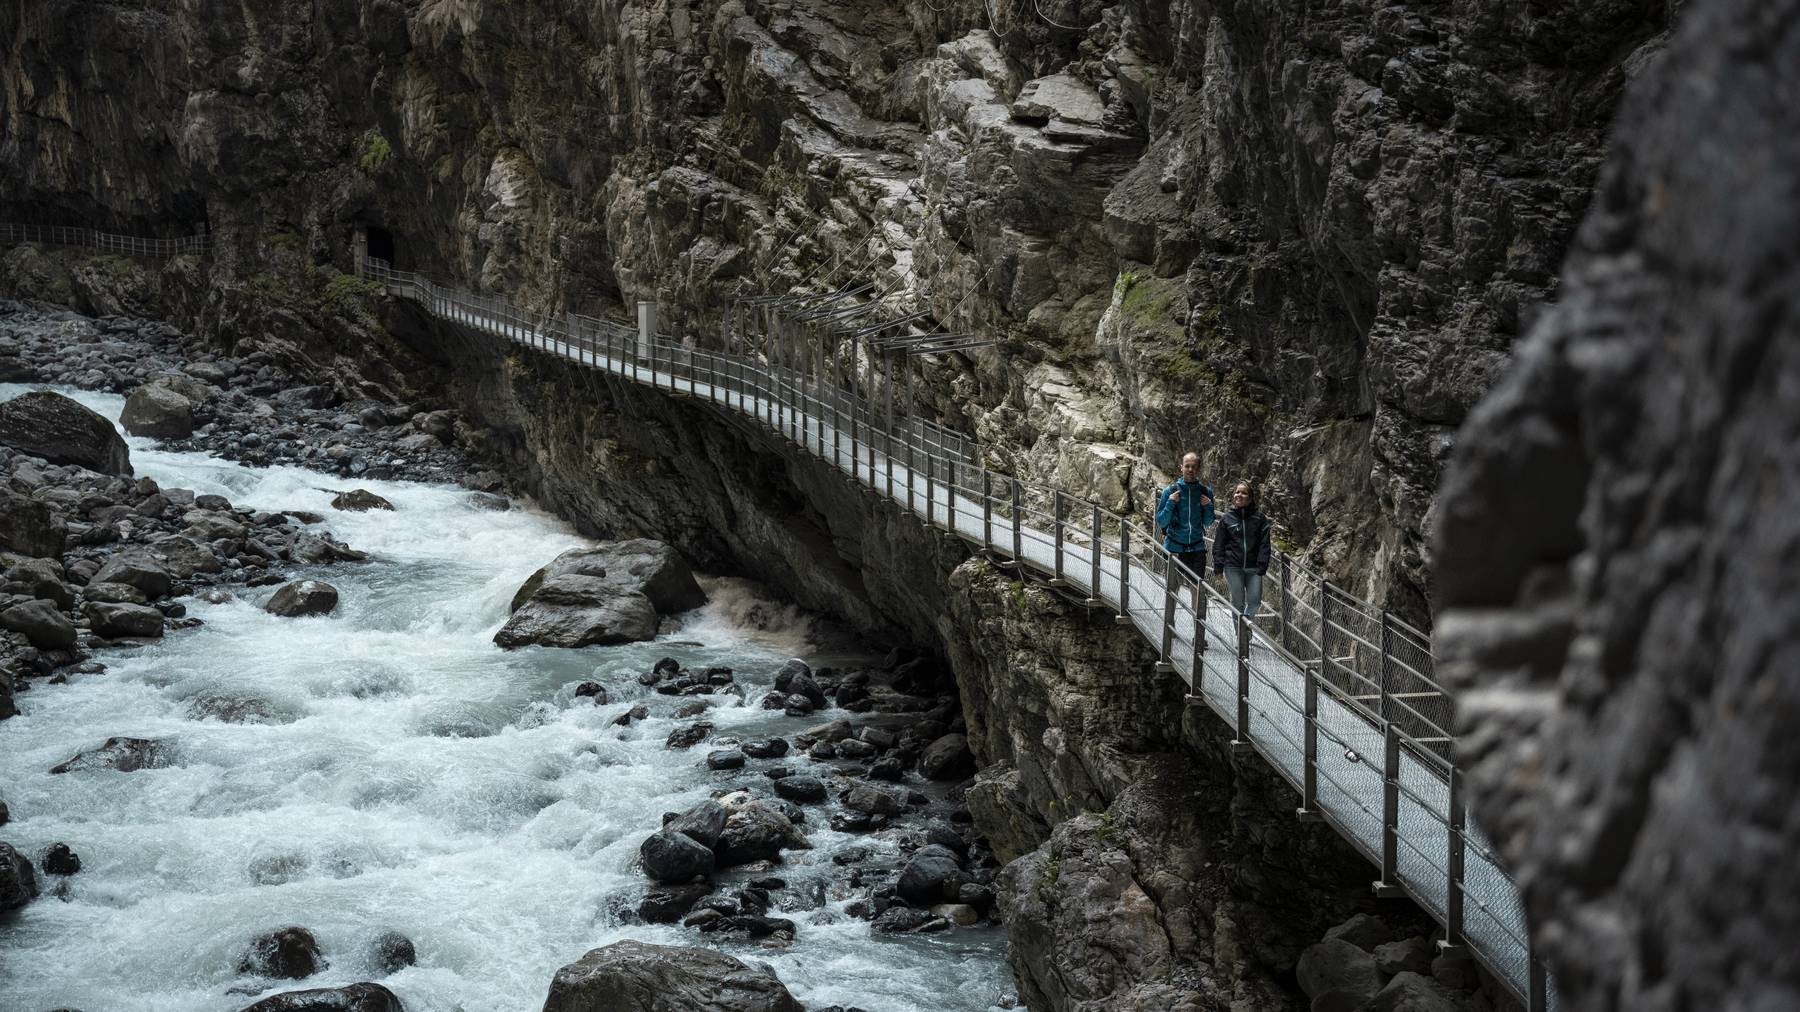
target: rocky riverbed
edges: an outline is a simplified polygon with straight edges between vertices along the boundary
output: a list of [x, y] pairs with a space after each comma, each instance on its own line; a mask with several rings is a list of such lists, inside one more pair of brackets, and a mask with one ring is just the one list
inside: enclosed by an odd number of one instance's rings
[[[1000, 865], [972, 829], [962, 795], [974, 765], [946, 670], [900, 651], [880, 658], [737, 581], [696, 580], [666, 545], [585, 543], [526, 504], [446, 482], [472, 468], [453, 421], [440, 439], [430, 410], [404, 413], [368, 390], [283, 398], [306, 382], [263, 363], [197, 355], [167, 327], [10, 307], [0, 345], [5, 377], [78, 384], [53, 393], [0, 389], [15, 446], [1, 452], [8, 499], [4, 580], [10, 718], [5, 723], [0, 901], [16, 911], [0, 945], [8, 967], [59, 968], [0, 978], [2, 1005], [279, 1010], [328, 999], [345, 1008], [536, 1008], [558, 965], [618, 940], [716, 948], [773, 968], [807, 1007], [984, 1009], [1009, 1000], [993, 885]], [[681, 960], [654, 947], [633, 953], [632, 972], [666, 976]], [[72, 418], [88, 436], [79, 448], [30, 444], [32, 432], [67, 429]], [[103, 415], [167, 436], [120, 436]], [[192, 433], [166, 428], [185, 411]]]

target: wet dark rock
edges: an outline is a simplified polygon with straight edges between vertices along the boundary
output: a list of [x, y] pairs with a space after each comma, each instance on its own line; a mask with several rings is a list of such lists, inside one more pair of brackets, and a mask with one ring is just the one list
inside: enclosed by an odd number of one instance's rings
[[[837, 757], [837, 749], [832, 743], [823, 741], [813, 744], [807, 751], [807, 756], [816, 761], [831, 760]], [[794, 711], [790, 708], [789, 715], [795, 715]]]
[[302, 979], [322, 969], [325, 965], [318, 945], [312, 933], [303, 927], [290, 926], [275, 930], [252, 939], [248, 948], [238, 963], [236, 972], [266, 977], [289, 979]]
[[787, 800], [805, 804], [822, 802], [827, 798], [828, 794], [824, 783], [815, 777], [805, 776], [793, 776], [775, 780], [774, 787], [777, 795]]
[[859, 759], [867, 758], [875, 754], [877, 750], [874, 746], [860, 740], [852, 738], [837, 742], [834, 747], [838, 758]]
[[789, 705], [793, 707], [792, 696], [800, 696], [806, 699], [812, 710], [822, 709], [830, 705], [827, 697], [814, 678], [809, 674], [800, 673], [794, 676], [789, 682], [785, 690], [791, 699]]
[[871, 815], [896, 815], [905, 810], [905, 804], [902, 799], [890, 793], [866, 784], [858, 784], [845, 791], [841, 798], [843, 804], [851, 810]]
[[1353, 1006], [1372, 998], [1382, 987], [1383, 979], [1374, 956], [1359, 946], [1343, 938], [1327, 939], [1308, 948], [1301, 953], [1295, 970], [1300, 987], [1309, 997], [1316, 998], [1327, 992], [1338, 992], [1354, 999]]
[[416, 963], [416, 949], [412, 940], [405, 935], [395, 931], [388, 931], [378, 935], [369, 945], [368, 964], [383, 974], [391, 974]]
[[78, 640], [75, 626], [51, 600], [36, 599], [15, 604], [0, 612], [0, 627], [23, 634], [34, 647], [45, 650], [65, 649], [74, 646]]
[[110, 737], [98, 748], [84, 751], [51, 768], [49, 772], [53, 774], [109, 769], [124, 772], [159, 768], [169, 765], [172, 758], [169, 746], [161, 740], [123, 737]]
[[67, 535], [66, 523], [47, 504], [0, 486], [0, 549], [30, 557], [54, 558], [62, 554]]
[[539, 588], [553, 577], [570, 576], [602, 581], [618, 590], [640, 594], [648, 599], [655, 614], [670, 615], [700, 607], [706, 599], [691, 570], [671, 546], [647, 538], [618, 542], [589, 549], [574, 549], [562, 554], [527, 580], [514, 597], [512, 607], [516, 611], [539, 593]]
[[716, 771], [743, 769], [746, 762], [745, 752], [734, 748], [709, 752], [704, 760], [707, 768]]
[[342, 511], [363, 512], [373, 509], [393, 511], [394, 507], [388, 500], [364, 489], [356, 489], [336, 494], [329, 504], [334, 508]]
[[720, 867], [732, 867], [757, 861], [779, 858], [782, 849], [811, 849], [811, 843], [786, 816], [766, 803], [741, 792], [720, 800], [729, 813], [726, 823], [715, 848]]
[[689, 1009], [711, 1012], [805, 1012], [781, 983], [767, 968], [755, 967], [712, 949], [660, 946], [626, 940], [588, 952], [580, 961], [562, 967], [553, 978], [542, 1012], [672, 1012]]
[[666, 820], [663, 830], [684, 834], [706, 847], [711, 848], [715, 846], [724, 830], [729, 813], [717, 800], [708, 799], [697, 804], [683, 813]]
[[112, 638], [120, 637], [157, 638], [164, 634], [164, 615], [154, 607], [143, 605], [89, 601], [83, 605], [83, 611], [95, 635]]
[[403, 1004], [393, 993], [381, 985], [370, 982], [359, 982], [342, 987], [300, 990], [280, 993], [263, 998], [244, 1008], [239, 1012], [406, 1012]]
[[164, 563], [142, 551], [129, 551], [117, 554], [106, 560], [90, 579], [90, 583], [116, 583], [133, 587], [152, 600], [169, 594], [174, 584], [174, 577]]
[[647, 875], [658, 882], [671, 883], [686, 883], [697, 877], [709, 876], [715, 867], [715, 853], [688, 835], [664, 829], [653, 834], [640, 845], [640, 861]]
[[782, 700], [785, 713], [791, 717], [799, 717], [809, 715], [814, 711], [815, 707], [812, 701], [808, 696], [797, 693], [785, 695]]
[[29, 860], [7, 843], [0, 841], [0, 911], [9, 911], [23, 906], [38, 894], [36, 875]]
[[110, 421], [67, 397], [46, 391], [34, 391], [0, 403], [0, 444], [56, 464], [72, 464], [104, 474], [129, 476], [132, 472], [127, 448]]
[[1391, 975], [1406, 972], [1429, 974], [1435, 950], [1431, 942], [1422, 936], [1415, 936], [1403, 940], [1377, 944], [1371, 950], [1382, 973]]
[[773, 679], [773, 687], [775, 691], [782, 693], [788, 693], [793, 680], [800, 676], [811, 676], [811, 668], [803, 661], [796, 657], [785, 662], [776, 672]]
[[73, 605], [74, 593], [65, 582], [65, 570], [59, 561], [49, 558], [26, 558], [14, 561], [0, 576], [0, 592], [21, 594], [25, 596], [44, 599], [65, 610]]
[[575, 698], [591, 697], [595, 705], [606, 705], [609, 701], [609, 694], [606, 688], [597, 682], [587, 681], [578, 685], [574, 693]]
[[322, 581], [312, 580], [290, 582], [278, 589], [264, 607], [265, 612], [284, 617], [299, 617], [329, 614], [337, 605], [340, 595], [335, 587]]
[[897, 894], [909, 902], [918, 905], [928, 905], [957, 899], [959, 887], [965, 879], [957, 855], [947, 848], [936, 845], [927, 845], [914, 853], [904, 865], [896, 885]]
[[676, 923], [692, 911], [696, 903], [709, 892], [710, 886], [702, 884], [673, 886], [649, 890], [637, 908], [638, 917], [646, 923]]
[[919, 772], [931, 780], [955, 780], [964, 778], [974, 773], [974, 758], [969, 748], [966, 736], [962, 734], [947, 734], [933, 741], [921, 754], [918, 762]]
[[503, 496], [482, 492], [472, 492], [469, 498], [470, 503], [480, 509], [497, 512], [505, 512], [510, 510], [511, 502]]
[[1400, 971], [1373, 998], [1356, 1006], [1357, 1012], [1461, 1012], [1469, 1006], [1463, 995], [1448, 990], [1442, 985], [1416, 972]]
[[731, 928], [745, 931], [753, 938], [767, 937], [778, 932], [784, 932], [791, 937], [796, 934], [797, 930], [795, 923], [789, 919], [749, 913], [736, 916], [731, 919]]
[[877, 827], [873, 816], [865, 813], [855, 812], [833, 813], [828, 820], [828, 824], [833, 831], [856, 833], [867, 832]]
[[890, 782], [898, 782], [904, 777], [905, 765], [896, 757], [883, 757], [874, 761], [869, 768], [868, 775], [871, 779]]
[[874, 931], [885, 934], [913, 932], [923, 927], [934, 919], [928, 911], [902, 906], [892, 906], [876, 917], [872, 926]]
[[540, 581], [528, 601], [519, 606], [493, 639], [504, 648], [536, 645], [571, 648], [653, 640], [657, 631], [657, 614], [649, 598], [599, 578], [577, 574], [559, 574]]
[[45, 874], [63, 876], [73, 875], [81, 870], [81, 859], [66, 843], [57, 842], [50, 845], [40, 864]]
[[1366, 913], [1359, 913], [1326, 931], [1324, 939], [1342, 939], [1372, 953], [1378, 946], [1396, 939], [1396, 934], [1392, 926], [1379, 918]]
[[137, 588], [128, 584], [108, 582], [91, 582], [84, 587], [82, 597], [87, 601], [107, 603], [148, 604], [149, 597]]
[[786, 755], [790, 749], [785, 739], [777, 737], [752, 739], [742, 745], [743, 750], [748, 756], [759, 759], [778, 758]]
[[672, 731], [666, 740], [666, 747], [670, 749], [683, 749], [688, 748], [704, 740], [713, 731], [713, 725], [709, 722], [701, 721]]
[[139, 387], [128, 396], [120, 416], [120, 424], [132, 435], [163, 439], [187, 439], [194, 433], [194, 402], [166, 383], [154, 382]]

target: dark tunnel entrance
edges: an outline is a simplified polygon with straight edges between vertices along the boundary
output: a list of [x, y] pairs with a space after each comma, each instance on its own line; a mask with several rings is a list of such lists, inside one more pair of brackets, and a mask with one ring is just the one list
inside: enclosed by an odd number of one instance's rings
[[369, 226], [366, 231], [368, 257], [396, 266], [394, 237], [391, 232], [384, 228]]

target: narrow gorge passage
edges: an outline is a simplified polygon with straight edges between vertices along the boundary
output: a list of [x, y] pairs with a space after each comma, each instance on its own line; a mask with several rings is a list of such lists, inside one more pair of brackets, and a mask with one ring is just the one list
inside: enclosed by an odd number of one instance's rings
[[[484, 511], [458, 486], [375, 481], [357, 483], [394, 503], [394, 512], [341, 513], [327, 506], [339, 478], [295, 467], [254, 468], [129, 438], [137, 474], [258, 509], [319, 511], [335, 535], [371, 555], [370, 562], [292, 572], [328, 580], [342, 592], [337, 611], [321, 618], [283, 619], [261, 611], [265, 588], [220, 603], [186, 602], [205, 625], [139, 648], [96, 651], [108, 670], [34, 692], [29, 712], [10, 721], [0, 771], [13, 814], [8, 839], [29, 854], [57, 840], [74, 843], [84, 866], [20, 912], [0, 940], [0, 1008], [134, 1009], [149, 1012], [225, 1012], [253, 1000], [228, 988], [276, 984], [232, 972], [249, 937], [290, 924], [311, 929], [329, 965], [304, 987], [379, 979], [413, 1009], [537, 1009], [554, 970], [592, 948], [625, 938], [693, 945], [692, 929], [627, 922], [645, 888], [637, 848], [665, 811], [681, 811], [735, 781], [762, 780], [763, 760], [735, 773], [706, 770], [703, 749], [666, 749], [679, 698], [654, 695], [635, 678], [667, 655], [687, 666], [729, 665], [754, 702], [789, 656], [834, 663], [845, 646], [802, 615], [761, 630], [742, 620], [749, 590], [730, 580], [709, 585], [713, 601], [654, 642], [612, 647], [502, 651], [492, 643], [514, 593], [539, 565], [585, 540], [536, 510]], [[899, 833], [847, 835], [825, 825], [835, 802], [807, 808], [810, 851], [791, 851], [776, 873], [787, 881], [770, 910], [799, 924], [799, 941], [786, 950], [712, 936], [710, 943], [752, 962], [767, 962], [809, 1008], [841, 1003], [879, 1012], [914, 1009], [985, 1010], [1012, 999], [1002, 931], [979, 929], [884, 938], [842, 909], [852, 896], [832, 858], [853, 847], [899, 855]], [[175, 748], [169, 768], [48, 774], [49, 767], [116, 734], [166, 740]], [[719, 695], [706, 715], [721, 736], [790, 735], [837, 713], [791, 718]], [[402, 932], [417, 946], [418, 964], [383, 977], [369, 950], [385, 931]], [[116, 420], [122, 397], [62, 391]], [[606, 706], [573, 695], [585, 679], [608, 688]], [[651, 716], [620, 728], [611, 721], [640, 702]], [[219, 721], [221, 710], [258, 714], [250, 723]], [[769, 873], [746, 868], [719, 876], [725, 883]], [[942, 789], [909, 785], [941, 803]], [[0, 385], [0, 400], [31, 388]]]

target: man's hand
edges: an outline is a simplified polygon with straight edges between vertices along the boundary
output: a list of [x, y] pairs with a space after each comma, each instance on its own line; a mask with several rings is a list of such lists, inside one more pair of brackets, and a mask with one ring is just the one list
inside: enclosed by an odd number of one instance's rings
[[[1178, 487], [1170, 492], [1168, 499], [1169, 503], [1179, 503], [1181, 493]], [[1203, 502], [1205, 501], [1203, 497]]]
[[1213, 499], [1210, 497], [1203, 494], [1200, 499], [1200, 503], [1203, 505], [1209, 505], [1213, 504]]

